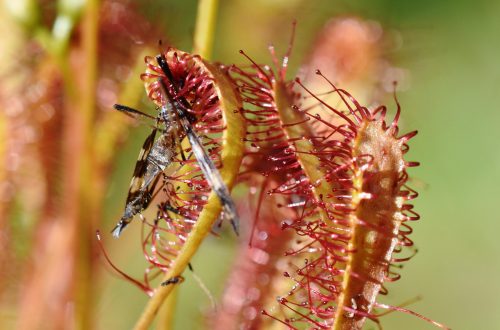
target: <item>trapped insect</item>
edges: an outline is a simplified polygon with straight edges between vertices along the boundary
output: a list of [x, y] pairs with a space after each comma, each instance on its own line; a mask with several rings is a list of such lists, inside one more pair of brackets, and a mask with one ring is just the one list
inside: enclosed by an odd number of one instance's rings
[[[164, 122], [165, 128], [161, 129], [155, 127], [145, 141], [139, 154], [130, 185], [124, 212], [120, 220], [112, 232], [114, 237], [119, 237], [121, 232], [130, 222], [134, 216], [148, 207], [155, 194], [155, 189], [160, 178], [160, 174], [170, 165], [175, 155], [175, 150], [182, 133], [174, 122]], [[125, 112], [132, 115], [143, 116], [154, 119], [155, 118], [139, 111], [122, 105], [114, 105], [115, 109]], [[155, 140], [156, 134], [159, 129], [162, 134]], [[163, 121], [157, 120], [159, 124]]]
[[[138, 214], [148, 207], [155, 193], [155, 189], [162, 173], [171, 163], [176, 153], [176, 149], [184, 137], [187, 136], [193, 153], [206, 180], [221, 202], [225, 218], [230, 221], [236, 234], [238, 234], [238, 225], [239, 221], [235, 205], [225, 184], [217, 168], [204, 149], [201, 140], [194, 130], [192, 125], [196, 118], [188, 112], [192, 106], [187, 99], [179, 94], [178, 83], [174, 78], [164, 54], [159, 54], [155, 58], [164, 76], [157, 79], [161, 101], [157, 118], [145, 114], [137, 110], [121, 105], [115, 105], [115, 109], [134, 116], [145, 116], [156, 120], [157, 124], [144, 143], [135, 167], [127, 198], [124, 212], [118, 223], [112, 231], [113, 237], [119, 237], [124, 228], [131, 222], [134, 215]], [[158, 130], [162, 131], [159, 138], [154, 140]], [[157, 128], [158, 124], [162, 124], [164, 129]]]

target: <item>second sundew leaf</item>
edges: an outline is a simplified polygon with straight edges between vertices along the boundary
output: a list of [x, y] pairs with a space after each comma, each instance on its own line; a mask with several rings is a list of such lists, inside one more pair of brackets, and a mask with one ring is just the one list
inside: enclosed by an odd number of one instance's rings
[[[284, 81], [284, 67], [278, 69], [278, 77], [266, 66], [260, 66], [242, 52], [253, 63], [250, 69], [234, 68], [234, 77], [244, 94], [245, 114], [249, 126], [247, 138], [248, 150], [244, 171], [262, 177], [262, 181], [249, 178], [250, 185], [260, 181], [261, 196], [267, 195], [266, 202], [274, 199], [276, 212], [256, 214], [255, 236], [263, 240], [255, 245], [260, 254], [266, 256], [265, 260], [249, 260], [244, 269], [259, 269], [259, 274], [245, 278], [256, 280], [245, 282], [247, 292], [260, 292], [259, 297], [244, 303], [241, 308], [249, 311], [262, 310], [261, 315], [251, 318], [243, 313], [240, 326], [252, 327], [275, 322], [276, 326], [286, 325], [290, 328], [301, 327], [305, 324], [319, 328], [330, 327], [334, 306], [341, 280], [337, 266], [343, 261], [343, 239], [346, 229], [333, 223], [334, 205], [331, 201], [334, 187], [329, 184], [339, 184], [331, 180], [332, 162], [328, 162], [334, 150], [333, 145], [323, 143], [331, 134], [325, 133], [326, 139], [310, 125], [311, 114], [300, 110], [293, 104], [301, 100], [293, 88], [295, 83]], [[258, 281], [260, 273], [268, 277], [265, 284]], [[256, 202], [258, 206], [266, 204], [260, 198]], [[267, 241], [276, 239], [279, 245]], [[273, 223], [279, 230], [272, 229]], [[228, 310], [235, 308], [229, 305]]]
[[[329, 182], [325, 179], [327, 176], [317, 156], [314, 155], [315, 147], [311, 139], [314, 135], [305, 114], [300, 112], [300, 110], [292, 104], [292, 99], [289, 91], [283, 82], [279, 81], [274, 84], [274, 92], [276, 105], [281, 121], [284, 125], [284, 129], [289, 141], [293, 141], [296, 151], [296, 156], [302, 167], [302, 169], [308, 178], [312, 185], [312, 191], [317, 201], [321, 203], [324, 197], [331, 195], [333, 188]], [[319, 208], [322, 220], [326, 224], [332, 225], [328, 215], [323, 208]]]

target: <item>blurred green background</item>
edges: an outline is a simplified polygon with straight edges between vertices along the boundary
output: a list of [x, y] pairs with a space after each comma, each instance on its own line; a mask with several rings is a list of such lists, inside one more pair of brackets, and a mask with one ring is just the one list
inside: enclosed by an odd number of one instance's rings
[[[397, 36], [400, 45], [387, 54], [396, 66], [406, 69], [409, 77], [398, 97], [403, 109], [401, 124], [402, 134], [418, 128], [419, 134], [411, 142], [407, 159], [421, 162], [421, 166], [410, 170], [411, 184], [421, 195], [414, 204], [422, 219], [414, 224], [412, 238], [419, 250], [418, 254], [403, 267], [401, 281], [388, 285], [389, 295], [380, 299], [395, 306], [418, 296], [423, 298], [407, 308], [455, 329], [500, 329], [500, 285], [498, 281], [500, 270], [500, 216], [493, 206], [500, 201], [500, 112], [497, 107], [500, 102], [500, 2], [492, 0], [466, 1], [411, 1], [383, 0], [361, 1], [228, 0], [220, 2], [213, 59], [226, 63], [244, 63], [237, 50], [243, 49], [260, 62], [270, 62], [266, 46], [273, 42], [281, 52], [288, 44], [291, 20], [298, 20], [297, 35], [291, 65], [291, 78], [303, 59], [317, 32], [331, 18], [348, 15], [379, 22], [385, 30]], [[98, 329], [128, 329], [134, 323], [147, 300], [146, 296], [136, 288], [103, 270], [97, 305]], [[179, 48], [190, 50], [196, 11], [196, 1], [147, 1], [143, 9], [145, 17], [162, 20], [166, 38]], [[209, 237], [192, 263], [196, 272], [215, 296], [222, 291], [224, 278], [231, 264], [235, 238], [227, 231], [222, 238]], [[121, 152], [105, 202], [105, 228], [111, 228], [120, 214], [137, 152], [147, 131], [134, 128], [129, 141]], [[186, 282], [180, 288], [175, 329], [197, 329], [203, 321], [202, 314], [211, 305], [209, 300], [187, 271]], [[133, 274], [140, 275], [143, 264], [138, 242], [133, 239], [135, 229], [130, 229], [124, 237], [117, 241], [106, 240], [114, 262]], [[407, 314], [395, 312], [381, 318], [384, 329], [435, 329], [432, 325]], [[365, 329], [375, 329], [376, 325], [368, 324]], [[389, 99], [390, 108], [394, 109], [393, 102]]]

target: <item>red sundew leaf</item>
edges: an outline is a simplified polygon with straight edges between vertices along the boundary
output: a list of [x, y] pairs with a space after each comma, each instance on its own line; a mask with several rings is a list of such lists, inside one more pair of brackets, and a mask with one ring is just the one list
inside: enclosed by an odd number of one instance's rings
[[[146, 57], [147, 70], [141, 77], [145, 83], [148, 96], [160, 107], [164, 101], [163, 85], [176, 98], [187, 115], [179, 120], [190, 118], [190, 132], [195, 132], [207, 153], [209, 158], [217, 163], [221, 177], [228, 189], [233, 188], [243, 156], [243, 140], [245, 132], [245, 123], [239, 112], [241, 100], [232, 82], [228, 79], [226, 70], [220, 66], [209, 63], [196, 56], [169, 47], [163, 54], [170, 73], [161, 69], [162, 57]], [[188, 155], [188, 160], [174, 160], [171, 173], [166, 179], [167, 200], [160, 204], [158, 217], [149, 229], [152, 233], [144, 235], [145, 240], [143, 245], [152, 251], [147, 257], [153, 267], [159, 267], [164, 274], [163, 282], [180, 276], [219, 217], [221, 210], [220, 197], [213, 191], [200, 170], [200, 163], [194, 159], [190, 152], [193, 148], [193, 144], [182, 147]], [[172, 285], [158, 287], [137, 324], [146, 327], [172, 289]], [[170, 203], [174, 204], [174, 212], [168, 212]], [[168, 262], [165, 266], [157, 261], [162, 259]]]
[[400, 141], [393, 135], [391, 130], [383, 130], [383, 120], [371, 120], [367, 118], [359, 127], [353, 146], [353, 157], [357, 158], [368, 155], [372, 158], [368, 164], [354, 163], [352, 197], [350, 204], [352, 211], [349, 218], [351, 230], [351, 237], [348, 248], [351, 252], [349, 253], [341, 295], [339, 299], [334, 329], [361, 329], [366, 318], [371, 312], [372, 307], [388, 274], [388, 270], [394, 250], [398, 243], [398, 235], [402, 221], [404, 220], [402, 200], [399, 196], [405, 181], [400, 179], [405, 167]]
[[[345, 90], [338, 89], [325, 78], [332, 86], [356, 120], [347, 122], [346, 131], [355, 134], [343, 134], [338, 137], [336, 145], [343, 156], [339, 160], [332, 181], [343, 182], [342, 196], [334, 191], [332, 197], [342, 197], [343, 203], [336, 208], [337, 212], [333, 223], [337, 226], [339, 218], [347, 221], [349, 242], [346, 251], [345, 265], [340, 264], [343, 275], [342, 285], [338, 287], [340, 294], [336, 300], [336, 311], [332, 318], [332, 329], [361, 329], [367, 317], [377, 322], [377, 316], [371, 312], [378, 295], [386, 291], [382, 284], [399, 279], [399, 275], [389, 269], [392, 264], [399, 259], [393, 256], [400, 252], [402, 246], [410, 246], [414, 244], [408, 237], [412, 230], [406, 222], [419, 219], [418, 215], [412, 211], [413, 206], [404, 202], [417, 197], [416, 193], [405, 186], [408, 177], [406, 170], [409, 164], [402, 158], [408, 148], [405, 143], [415, 134], [411, 133], [399, 139], [397, 135], [398, 130], [397, 123], [400, 113], [399, 103], [397, 113], [393, 122], [388, 125], [385, 121], [385, 106], [379, 107], [372, 112], [362, 106]], [[332, 107], [306, 89], [324, 108], [335, 112]], [[342, 166], [347, 170], [343, 176], [339, 176]], [[323, 124], [325, 134], [330, 128], [328, 124]], [[399, 258], [400, 262], [407, 258]], [[323, 75], [318, 70], [317, 75]]]

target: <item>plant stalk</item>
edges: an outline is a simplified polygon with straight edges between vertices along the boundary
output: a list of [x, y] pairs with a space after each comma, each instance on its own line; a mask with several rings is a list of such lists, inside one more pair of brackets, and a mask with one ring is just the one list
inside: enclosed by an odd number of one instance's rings
[[212, 56], [213, 45], [215, 33], [217, 12], [218, 4], [218, 0], [200, 0], [198, 4], [197, 20], [196, 21], [193, 46], [193, 53], [200, 55], [203, 59], [210, 60]]
[[83, 75], [81, 102], [79, 117], [81, 121], [81, 162], [79, 170], [78, 187], [79, 191], [77, 232], [75, 237], [79, 238], [76, 266], [78, 277], [75, 295], [77, 301], [76, 318], [76, 325], [78, 329], [87, 329], [92, 328], [92, 316], [93, 272], [93, 234], [100, 214], [99, 201], [101, 197], [95, 188], [100, 185], [92, 171], [95, 166], [92, 134], [94, 130], [94, 120], [96, 109], [97, 63], [99, 0], [88, 0], [84, 9], [83, 24], [83, 47], [85, 63], [85, 68]]

